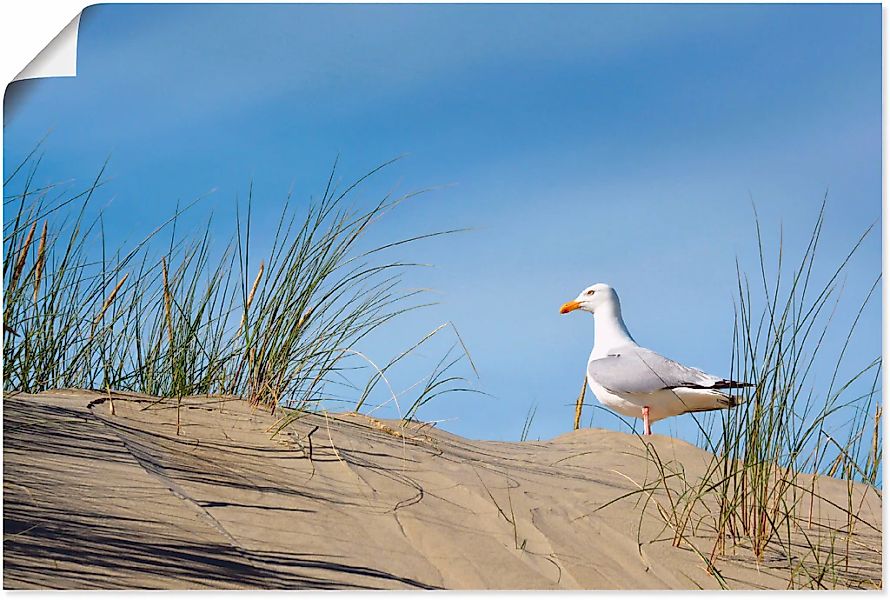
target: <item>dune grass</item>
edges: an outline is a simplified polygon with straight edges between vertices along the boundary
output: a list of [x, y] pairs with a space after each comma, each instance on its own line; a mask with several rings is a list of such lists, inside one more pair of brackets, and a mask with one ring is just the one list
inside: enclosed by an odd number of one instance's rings
[[[721, 560], [753, 559], [766, 568], [780, 568], [787, 576], [788, 588], [880, 587], [881, 552], [880, 525], [862, 517], [864, 502], [881, 503], [881, 444], [880, 357], [851, 369], [844, 360], [866, 306], [876, 298], [880, 276], [850, 304], [852, 292], [841, 284], [848, 266], [872, 228], [865, 231], [822, 282], [816, 280], [817, 251], [825, 223], [824, 201], [800, 261], [793, 265], [786, 264], [785, 251], [780, 240], [773, 268], [763, 241], [759, 219], [755, 216], [759, 261], [757, 277], [750, 277], [738, 266], [738, 293], [735, 316], [732, 378], [756, 384], [753, 388], [738, 390], [747, 401], [739, 407], [697, 419], [700, 445], [714, 454], [701, 477], [689, 476], [685, 467], [659, 455], [652, 444], [644, 444], [656, 475], [629, 495], [642, 494], [663, 518], [675, 545], [696, 552], [722, 587], [730, 587], [719, 571]], [[840, 505], [821, 492], [827, 478], [840, 479], [846, 487], [846, 500]], [[839, 314], [854, 314], [838, 345], [826, 343]], [[878, 540], [876, 546], [864, 546], [856, 536], [864, 532]]]
[[197, 210], [195, 202], [180, 208], [133, 247], [108, 250], [102, 214], [91, 209], [103, 184], [104, 168], [86, 190], [73, 194], [63, 185], [35, 186], [40, 160], [32, 153], [3, 183], [18, 190], [3, 199], [8, 217], [4, 224], [4, 389], [34, 393], [53, 388], [123, 389], [163, 397], [209, 394], [237, 395], [272, 410], [281, 405], [301, 410], [340, 402], [360, 408], [387, 370], [435, 337], [452, 334], [458, 339], [418, 389], [383, 397], [407, 408], [402, 416], [409, 419], [426, 401], [443, 394], [472, 389], [457, 369], [472, 365], [453, 325], [443, 323], [389, 363], [360, 350], [366, 337], [404, 314], [427, 305], [423, 290], [406, 290], [402, 282], [406, 270], [419, 265], [387, 258], [407, 245], [454, 232], [436, 231], [395, 240], [369, 249], [360, 242], [373, 223], [418, 193], [385, 197], [367, 207], [351, 200], [360, 185], [393, 163], [389, 161], [345, 186], [338, 183], [335, 163], [320, 200], [294, 203], [290, 195], [283, 203], [275, 232], [263, 232], [272, 249], [265, 256], [253, 257], [253, 189], [238, 214], [231, 240], [219, 245], [210, 233], [218, 230], [209, 219], [197, 233], [181, 233], [184, 212]]
[[523, 426], [520, 436], [520, 442], [524, 442], [528, 440], [533, 422], [536, 415], [537, 409], [537, 404], [533, 403], [529, 408]]

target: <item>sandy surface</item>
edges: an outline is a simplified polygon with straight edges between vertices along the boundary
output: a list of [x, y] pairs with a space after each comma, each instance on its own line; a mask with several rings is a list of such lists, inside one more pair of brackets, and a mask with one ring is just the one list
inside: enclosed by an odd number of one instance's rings
[[[181, 404], [118, 393], [111, 402], [96, 392], [64, 390], [37, 396], [4, 394], [4, 588], [222, 588], [677, 589], [720, 588], [694, 547], [708, 554], [714, 543], [705, 533], [676, 547], [656, 505], [667, 502], [662, 490], [647, 503], [637, 494], [604, 506], [656, 478], [639, 437], [596, 429], [579, 430], [544, 442], [507, 443], [468, 440], [416, 423], [407, 428], [357, 415], [306, 415], [273, 436], [279, 416], [251, 409], [241, 400], [189, 398]], [[857, 527], [852, 562], [838, 568], [867, 585], [881, 585], [881, 499], [875, 491], [858, 485], [853, 495], [868, 526]], [[729, 588], [787, 588], [788, 556], [756, 562], [744, 548], [716, 563]], [[681, 466], [690, 478], [702, 469], [709, 455], [687, 443], [654, 435], [650, 441], [662, 460]], [[821, 495], [845, 505], [848, 497], [843, 481], [819, 478]], [[839, 519], [830, 503], [817, 500], [813, 508], [820, 524]]]

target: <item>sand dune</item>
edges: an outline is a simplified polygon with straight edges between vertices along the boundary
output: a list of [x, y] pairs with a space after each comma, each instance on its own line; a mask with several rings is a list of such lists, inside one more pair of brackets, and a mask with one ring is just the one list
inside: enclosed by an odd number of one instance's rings
[[[273, 437], [277, 416], [251, 408], [238, 399], [188, 398], [177, 411], [176, 402], [131, 395], [65, 390], [37, 395], [6, 394], [4, 400], [4, 588], [206, 588], [691, 589], [720, 587], [690, 544], [710, 550], [712, 542], [702, 537], [676, 547], [653, 501], [645, 506], [636, 495], [600, 508], [655, 477], [639, 437], [596, 429], [579, 430], [548, 441], [512, 443], [467, 440], [430, 426], [384, 422], [355, 414], [305, 415]], [[881, 503], [874, 489], [856, 486], [856, 502], [864, 495], [861, 517], [875, 527], [858, 528], [855, 561], [845, 567], [852, 578], [881, 585]], [[755, 561], [744, 549], [716, 564], [731, 588], [787, 588], [787, 559]], [[654, 435], [651, 442], [663, 460], [677, 461], [691, 477], [705, 466], [708, 454], [686, 443]], [[821, 495], [846, 504], [846, 484], [820, 477]], [[831, 522], [833, 506], [817, 500], [815, 508], [822, 522]]]

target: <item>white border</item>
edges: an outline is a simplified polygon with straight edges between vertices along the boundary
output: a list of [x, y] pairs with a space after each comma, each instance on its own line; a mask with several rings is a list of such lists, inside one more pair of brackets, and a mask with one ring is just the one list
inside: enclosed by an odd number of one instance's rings
[[[27, 69], [37, 56], [57, 37], [68, 38], [69, 45], [59, 52], [69, 52], [71, 31], [60, 37], [60, 32], [73, 23], [74, 47], [76, 57], [76, 37], [79, 15], [90, 3], [80, 0], [1, 0], [0, 5], [0, 81], [4, 96], [8, 84], [21, 74], [19, 78], [41, 76], [36, 64], [30, 75]], [[882, 325], [884, 358], [890, 354], [890, 329], [888, 321], [887, 293], [890, 285], [885, 277], [883, 281], [883, 314]], [[888, 215], [885, 209], [882, 220], [883, 256], [883, 265], [887, 266], [890, 255], [890, 247], [887, 243]], [[76, 73], [76, 59], [73, 65], [70, 60], [60, 63], [50, 63], [53, 69], [58, 68], [62, 75], [72, 75]], [[883, 173], [884, 207], [887, 199], [887, 178], [886, 127], [881, 134], [884, 141]], [[883, 379], [883, 398], [885, 407], [890, 396], [890, 373], [884, 364]], [[888, 2], [882, 1], [883, 30], [885, 37], [888, 25]], [[811, 0], [807, 3], [854, 3], [854, 0]], [[883, 82], [884, 118], [886, 123], [887, 80], [885, 75]], [[887, 524], [890, 514], [890, 503], [883, 503], [883, 523]], [[360, 2], [364, 0], [309, 0], [305, 3], [330, 2]], [[480, 597], [491, 594], [465, 593], [456, 595], [464, 597]], [[885, 553], [890, 549], [888, 536], [884, 535], [883, 548]], [[884, 556], [884, 579], [887, 586], [888, 562]], [[391, 3], [420, 2], [425, 0], [391, 0]], [[884, 452], [886, 457], [890, 444], [885, 435]], [[72, 597], [90, 597], [91, 593], [74, 593]], [[712, 3], [705, 0], [685, 0], [689, 3]], [[763, 0], [749, 0], [750, 3], [773, 3]], [[671, 3], [664, 0], [648, 0], [652, 3]], [[884, 474], [885, 482], [888, 468], [885, 457]], [[211, 3], [206, 0], [190, 0], [195, 3]], [[886, 58], [886, 36], [882, 55]], [[124, 0], [118, 3], [135, 3], [135, 0]], [[229, 3], [237, 0], [222, 0], [217, 3]], [[640, 597], [638, 592], [623, 595]], [[492, 2], [501, 3], [509, 0], [487, 0]], [[155, 3], [173, 3], [168, 0], [161, 0]], [[514, 2], [525, 3], [529, 0], [512, 0]], [[271, 3], [279, 3], [279, 0], [266, 0]], [[0, 147], [0, 160], [2, 160], [2, 147]], [[750, 595], [742, 592], [741, 597]], [[0, 596], [7, 596], [4, 590]], [[886, 60], [882, 68], [886, 69]], [[415, 594], [401, 595], [407, 597]]]

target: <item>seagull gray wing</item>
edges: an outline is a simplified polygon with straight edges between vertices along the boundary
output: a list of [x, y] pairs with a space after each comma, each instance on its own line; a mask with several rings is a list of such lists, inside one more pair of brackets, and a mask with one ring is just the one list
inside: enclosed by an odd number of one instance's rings
[[688, 367], [639, 346], [627, 346], [616, 350], [611, 354], [602, 358], [593, 360], [588, 363], [588, 377], [602, 387], [614, 393], [639, 394], [648, 394], [659, 390], [683, 387], [720, 389], [747, 385], [713, 376], [698, 369]]

